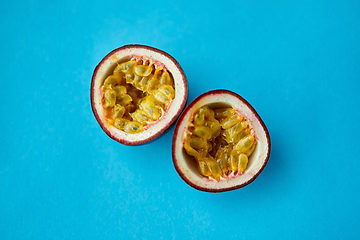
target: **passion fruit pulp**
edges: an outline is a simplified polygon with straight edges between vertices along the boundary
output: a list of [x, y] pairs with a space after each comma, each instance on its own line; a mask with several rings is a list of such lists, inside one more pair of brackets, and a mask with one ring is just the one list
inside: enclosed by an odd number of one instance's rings
[[209, 192], [222, 192], [232, 190], [243, 187], [254, 181], [267, 164], [270, 154], [271, 145], [269, 133], [263, 121], [253, 107], [244, 99], [236, 93], [226, 90], [215, 90], [203, 94], [190, 103], [180, 117], [175, 128], [173, 139], [172, 151], [174, 166], [181, 178], [192, 187], [199, 190]]
[[142, 144], [154, 139], [163, 133], [176, 119], [184, 107], [187, 99], [188, 90], [186, 77], [178, 62], [168, 54], [158, 49], [142, 45], [127, 45], [111, 51], [98, 65], [95, 69], [92, 79], [91, 88], [91, 103], [94, 114], [99, 124], [106, 134], [116, 141], [126, 145], [137, 145]]
[[184, 148], [187, 154], [193, 156], [196, 160], [201, 174], [215, 180], [225, 179], [242, 174], [247, 166], [248, 160], [256, 146], [256, 140], [253, 132], [249, 127], [249, 122], [245, 119], [231, 107], [212, 109], [204, 105], [197, 111], [193, 115], [186, 129], [184, 139]]

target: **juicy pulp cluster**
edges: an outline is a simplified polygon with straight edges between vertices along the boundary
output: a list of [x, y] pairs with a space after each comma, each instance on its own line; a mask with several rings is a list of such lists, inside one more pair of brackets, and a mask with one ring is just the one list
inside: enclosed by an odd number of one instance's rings
[[170, 73], [164, 67], [155, 65], [150, 59], [143, 60], [135, 57], [128, 61], [117, 65], [112, 74], [106, 78], [101, 88], [102, 100], [102, 105], [105, 111], [105, 116], [108, 122], [117, 128], [127, 133], [138, 133], [144, 130], [148, 125], [153, 123], [160, 119], [165, 113], [175, 96], [174, 82]]
[[193, 156], [197, 161], [200, 173], [204, 176], [209, 177], [218, 181], [222, 178], [227, 178], [242, 174], [245, 170], [247, 166], [249, 157], [253, 152], [256, 145], [256, 141], [254, 137], [247, 121], [232, 108], [223, 108], [211, 109], [207, 106], [203, 106], [195, 112], [190, 123], [189, 123], [185, 132], [184, 143], [184, 148], [188, 155]]

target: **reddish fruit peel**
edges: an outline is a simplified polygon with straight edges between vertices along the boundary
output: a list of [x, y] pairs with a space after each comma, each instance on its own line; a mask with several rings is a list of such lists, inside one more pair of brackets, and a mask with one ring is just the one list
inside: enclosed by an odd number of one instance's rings
[[[271, 143], [269, 133], [264, 123], [256, 111], [246, 100], [236, 93], [226, 90], [215, 90], [204, 93], [198, 97], [188, 105], [180, 117], [176, 125], [173, 138], [172, 151], [173, 162], [176, 170], [182, 179], [188, 184], [195, 189], [207, 192], [225, 192], [243, 187], [254, 181], [259, 175], [265, 167], [270, 157]], [[249, 121], [256, 137], [257, 145], [253, 153], [249, 159], [248, 165], [243, 175], [224, 180], [216, 181], [211, 180], [206, 177], [202, 176], [199, 172], [197, 164], [193, 157], [187, 154], [183, 147], [183, 140], [186, 127], [195, 111], [205, 105], [212, 108], [227, 107], [232, 107], [245, 118]]]
[[[171, 56], [167, 53], [158, 49], [152, 47], [141, 45], [127, 45], [114, 50], [104, 57], [94, 70], [91, 85], [91, 104], [94, 115], [102, 129], [109, 137], [122, 144], [129, 145], [138, 145], [146, 143], [161, 135], [164, 131], [172, 125], [185, 106], [187, 100], [188, 90], [187, 80], [184, 72], [178, 62]], [[128, 61], [133, 57], [143, 57], [151, 60], [156, 64], [166, 68], [171, 73], [174, 80], [175, 92], [175, 97], [166, 112], [164, 116], [157, 121], [150, 125], [142, 132], [135, 134], [126, 133], [107, 123], [104, 116], [104, 110], [101, 103], [102, 94], [100, 92], [100, 88], [107, 76], [109, 76], [118, 64], [124, 62]]]

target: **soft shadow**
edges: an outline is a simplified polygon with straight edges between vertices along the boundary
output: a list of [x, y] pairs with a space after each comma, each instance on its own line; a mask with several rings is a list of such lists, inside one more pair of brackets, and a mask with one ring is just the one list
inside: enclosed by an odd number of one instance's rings
[[245, 204], [250, 201], [253, 203], [255, 201], [263, 201], [268, 198], [272, 198], [274, 194], [279, 195], [279, 191], [283, 192], [283, 187], [281, 186], [284, 181], [283, 176], [284, 176], [283, 172], [286, 171], [284, 151], [283, 150], [286, 146], [284, 145], [286, 138], [278, 133], [281, 131], [277, 131], [270, 136], [272, 145], [271, 148], [271, 152], [269, 160], [266, 166], [261, 173], [253, 182], [246, 186], [242, 188], [228, 192], [211, 194], [209, 192], [206, 197], [201, 197], [203, 200], [207, 198], [209, 202], [213, 202], [216, 204], [226, 201], [228, 204], [222, 206], [233, 206], [232, 203], [237, 204]]

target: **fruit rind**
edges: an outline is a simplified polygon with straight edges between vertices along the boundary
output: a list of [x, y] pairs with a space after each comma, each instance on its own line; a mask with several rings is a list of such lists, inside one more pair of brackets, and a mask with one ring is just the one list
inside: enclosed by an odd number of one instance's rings
[[[214, 90], [202, 94], [189, 104], [180, 116], [174, 131], [172, 150], [173, 163], [177, 172], [184, 181], [192, 187], [198, 190], [208, 192], [223, 192], [233, 190], [244, 187], [254, 181], [264, 169], [270, 157], [271, 146], [270, 135], [264, 123], [254, 108], [243, 98], [239, 95], [229, 90]], [[196, 110], [205, 105], [210, 105], [213, 104], [226, 104], [230, 105], [250, 122], [253, 128], [258, 142], [252, 157], [249, 160], [249, 166], [243, 175], [232, 178], [225, 181], [212, 181], [205, 178], [198, 171], [196, 166], [193, 162], [190, 155], [189, 157], [183, 148], [183, 134], [189, 119]]]
[[[185, 74], [180, 65], [171, 55], [161, 50], [149, 46], [133, 44], [118, 48], [106, 55], [96, 67], [94, 71], [91, 83], [91, 92], [90, 94], [92, 110], [96, 119], [103, 130], [109, 137], [122, 144], [129, 145], [140, 145], [155, 139], [168, 129], [177, 118], [185, 106], [188, 93], [188, 87]], [[133, 56], [143, 56], [146, 58], [152, 59], [157, 64], [166, 68], [170, 71], [173, 76], [175, 88], [175, 99], [166, 111], [166, 115], [149, 126], [147, 126], [146, 131], [143, 131], [137, 134], [129, 134], [117, 129], [113, 126], [106, 123], [103, 112], [100, 99], [101, 95], [99, 92], [101, 85], [107, 76], [109, 76], [111, 72], [119, 62], [124, 62]]]

